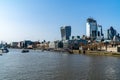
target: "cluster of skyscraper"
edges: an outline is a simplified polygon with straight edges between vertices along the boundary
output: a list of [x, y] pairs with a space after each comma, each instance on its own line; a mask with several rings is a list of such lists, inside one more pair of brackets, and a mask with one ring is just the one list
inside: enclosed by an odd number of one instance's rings
[[[91, 39], [92, 40], [99, 40], [99, 41], [107, 39], [105, 40], [113, 40], [114, 38], [118, 38], [116, 39], [120, 40], [120, 37], [116, 30], [112, 27], [109, 27], [111, 28], [107, 30], [107, 36], [105, 39], [105, 35], [103, 33], [102, 26], [96, 23], [98, 22], [92, 18], [88, 18], [86, 24], [86, 37]], [[61, 35], [62, 41], [69, 40], [71, 35], [71, 26], [63, 26], [59, 29], [61, 30]]]
[[87, 20], [86, 27], [86, 35], [87, 37], [92, 39], [95, 40], [107, 40], [120, 41], [120, 37], [116, 30], [112, 27], [109, 27], [111, 28], [107, 30], [107, 33], [106, 38], [104, 35], [102, 30], [102, 26], [97, 24], [97, 21], [92, 18], [88, 18]]

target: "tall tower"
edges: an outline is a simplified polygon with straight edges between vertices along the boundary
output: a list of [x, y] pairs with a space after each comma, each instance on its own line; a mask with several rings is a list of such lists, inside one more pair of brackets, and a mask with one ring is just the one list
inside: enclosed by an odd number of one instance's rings
[[117, 31], [111, 26], [110, 29], [107, 30], [107, 37], [109, 40], [113, 40], [113, 37], [117, 35]]
[[88, 18], [87, 20], [86, 27], [86, 36], [90, 38], [95, 39], [97, 38], [97, 29], [98, 31], [97, 26], [97, 21], [92, 18]]
[[63, 26], [60, 28], [61, 32], [61, 37], [63, 41], [65, 40], [69, 40], [69, 39], [71, 35], [71, 26]]
[[97, 28], [98, 28], [97, 33], [97, 38], [99, 39], [103, 39], [103, 36], [102, 25], [98, 25]]

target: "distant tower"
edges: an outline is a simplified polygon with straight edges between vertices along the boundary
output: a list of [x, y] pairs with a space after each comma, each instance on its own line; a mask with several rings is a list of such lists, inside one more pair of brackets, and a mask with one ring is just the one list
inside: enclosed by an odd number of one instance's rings
[[97, 29], [98, 31], [97, 26], [97, 21], [92, 18], [88, 18], [87, 20], [86, 27], [86, 36], [90, 38], [95, 39], [97, 38]]
[[113, 37], [117, 35], [117, 31], [111, 26], [110, 29], [107, 30], [107, 37], [109, 40], [113, 40]]
[[61, 32], [61, 37], [63, 41], [65, 40], [69, 40], [69, 39], [71, 35], [71, 26], [63, 26], [60, 28]]
[[97, 25], [97, 37], [98, 39], [102, 39], [103, 38], [103, 34], [102, 27], [101, 25]]

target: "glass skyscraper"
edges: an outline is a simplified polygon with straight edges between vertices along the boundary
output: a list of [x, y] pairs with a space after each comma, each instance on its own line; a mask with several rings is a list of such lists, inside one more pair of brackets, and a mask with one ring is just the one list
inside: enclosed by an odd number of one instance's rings
[[71, 33], [71, 26], [63, 26], [60, 28], [61, 32], [61, 37], [63, 41], [68, 40], [70, 39]]
[[117, 31], [112, 27], [109, 27], [111, 28], [107, 30], [107, 37], [109, 40], [113, 40], [113, 37], [117, 35]]
[[100, 40], [103, 38], [102, 26], [97, 24], [97, 21], [92, 18], [88, 18], [87, 20], [86, 27], [86, 35], [87, 37], [92, 39], [93, 40], [97, 39]]
[[95, 39], [97, 38], [97, 21], [92, 18], [88, 18], [87, 20], [86, 27], [86, 36], [90, 38]]

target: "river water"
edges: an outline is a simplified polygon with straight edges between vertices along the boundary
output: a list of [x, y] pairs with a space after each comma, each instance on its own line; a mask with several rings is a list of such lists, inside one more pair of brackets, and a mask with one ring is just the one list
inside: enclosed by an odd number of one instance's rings
[[5, 53], [1, 56], [0, 57], [0, 80], [120, 80], [120, 57], [101, 56], [90, 56], [84, 55], [70, 54], [54, 52], [50, 52], [44, 51], [45, 52], [37, 51], [31, 51], [28, 53], [21, 53], [21, 50], [17, 50], [11, 49], [9, 53]]

